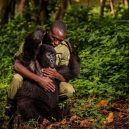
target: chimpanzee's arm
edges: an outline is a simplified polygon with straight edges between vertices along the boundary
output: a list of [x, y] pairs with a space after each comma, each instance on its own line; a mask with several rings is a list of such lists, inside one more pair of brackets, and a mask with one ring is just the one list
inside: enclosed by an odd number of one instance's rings
[[75, 55], [71, 54], [69, 64], [68, 66], [65, 65], [57, 66], [56, 70], [68, 81], [73, 79], [79, 75], [80, 71], [80, 61], [78, 61], [78, 59]]
[[77, 53], [72, 45], [68, 42], [67, 41], [68, 48], [69, 46], [70, 54], [70, 58], [68, 66], [65, 65], [57, 66], [57, 68], [56, 68], [59, 73], [68, 81], [73, 79], [79, 75], [80, 71], [80, 59]]
[[60, 65], [62, 66], [57, 66], [56, 68], [57, 72], [61, 74], [65, 79], [67, 81], [71, 80], [69, 78], [69, 76], [70, 74], [71, 76], [69, 67], [65, 65]]

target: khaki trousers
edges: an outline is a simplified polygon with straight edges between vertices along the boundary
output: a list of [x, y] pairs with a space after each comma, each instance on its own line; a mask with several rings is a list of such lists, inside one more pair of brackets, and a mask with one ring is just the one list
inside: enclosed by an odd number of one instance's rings
[[[15, 74], [12, 79], [12, 80], [8, 89], [8, 98], [10, 99], [14, 99], [15, 96], [18, 90], [22, 85], [23, 81], [23, 77], [19, 74]], [[68, 98], [72, 96], [75, 91], [72, 85], [66, 82], [61, 82], [59, 86], [60, 87], [59, 96], [67, 96]]]

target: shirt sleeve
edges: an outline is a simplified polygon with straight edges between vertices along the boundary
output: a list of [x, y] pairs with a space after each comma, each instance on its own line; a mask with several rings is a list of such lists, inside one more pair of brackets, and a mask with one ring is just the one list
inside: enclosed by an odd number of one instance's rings
[[62, 52], [63, 50], [62, 56], [60, 60], [59, 65], [68, 65], [69, 63], [70, 56], [70, 52], [67, 46], [63, 45]]
[[23, 56], [23, 44], [24, 44], [23, 42], [19, 48], [19, 50], [15, 53], [14, 58], [15, 59], [20, 59], [21, 60]]

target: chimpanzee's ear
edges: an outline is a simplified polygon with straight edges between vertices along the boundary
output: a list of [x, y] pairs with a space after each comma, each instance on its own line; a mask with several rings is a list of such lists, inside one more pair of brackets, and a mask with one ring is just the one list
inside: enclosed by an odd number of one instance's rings
[[39, 57], [44, 54], [44, 53], [46, 49], [44, 45], [41, 45], [38, 50], [38, 53], [36, 57], [38, 58]]
[[45, 51], [47, 49], [47, 45], [46, 44], [42, 44], [41, 47], [41, 49]]
[[42, 44], [42, 48], [44, 48], [42, 50], [46, 51], [44, 50], [52, 52], [52, 50], [54, 50], [53, 46], [51, 45], [46, 44]]
[[43, 53], [46, 49], [45, 43], [44, 45], [43, 43], [40, 47], [40, 48], [39, 52], [40, 51]]

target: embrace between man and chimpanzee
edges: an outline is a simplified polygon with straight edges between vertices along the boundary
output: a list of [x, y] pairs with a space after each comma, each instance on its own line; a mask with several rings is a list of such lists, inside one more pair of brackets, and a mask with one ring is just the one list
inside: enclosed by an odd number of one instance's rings
[[[65, 33], [64, 28], [62, 32], [60, 25], [63, 23], [59, 21], [57, 21], [53, 28], [51, 30], [49, 34], [50, 38], [46, 37], [49, 35], [46, 35], [47, 31], [45, 33], [43, 30], [39, 29], [29, 34], [25, 41], [23, 48], [23, 55], [22, 60], [19, 62], [30, 71], [35, 74], [45, 79], [50, 79], [51, 81], [51, 85], [55, 85], [54, 90], [53, 92], [52, 89], [49, 84], [47, 89], [44, 85], [44, 87], [42, 87], [34, 80], [30, 78], [24, 77], [22, 86], [21, 87], [17, 92], [15, 99], [17, 103], [17, 106], [18, 110], [21, 114], [25, 121], [33, 118], [33, 119], [37, 120], [42, 121], [43, 118], [48, 118], [52, 116], [55, 116], [60, 113], [56, 110], [60, 108], [58, 108], [59, 98], [59, 92], [60, 88], [59, 85], [61, 81], [69, 81], [69, 80], [74, 78], [79, 74], [80, 70], [80, 61], [78, 56], [73, 48], [70, 43], [69, 43], [65, 41], [65, 49], [69, 49], [68, 50], [70, 54], [68, 60], [68, 64], [64, 64], [56, 65], [57, 57], [57, 52], [55, 51], [53, 46], [56, 46], [63, 41], [66, 34]], [[52, 71], [56, 71], [60, 74], [54, 74], [53, 77], [49, 71], [44, 72], [46, 68], [50, 68], [54, 70]], [[49, 44], [46, 40], [47, 38], [51, 40], [53, 44]], [[53, 78], [54, 75], [58, 75], [58, 78]], [[67, 112], [66, 111], [63, 115], [61, 111], [61, 116], [67, 114]], [[44, 69], [43, 71], [41, 70]]]
[[[59, 99], [59, 80], [53, 79], [52, 78], [53, 83], [55, 86], [55, 92], [52, 92], [46, 91], [38, 85], [35, 81], [27, 79], [24, 79], [22, 87], [21, 87], [17, 93], [16, 97], [17, 99], [17, 104], [18, 110], [24, 119], [24, 120], [28, 120], [32, 118], [36, 120], [41, 121], [44, 119], [42, 118], [47, 118], [53, 115], [58, 105]], [[30, 71], [42, 77], [47, 76], [47, 75], [42, 72], [42, 68], [47, 68], [49, 67], [55, 69], [56, 67], [56, 53], [53, 47], [49, 45], [45, 44], [44, 44], [40, 46], [38, 51], [39, 51], [36, 56], [34, 54], [33, 57], [29, 62], [24, 60], [23, 65], [27, 67]], [[27, 50], [23, 49], [25, 50], [23, 51], [29, 51]], [[28, 45], [30, 44], [26, 44], [24, 45]]]

